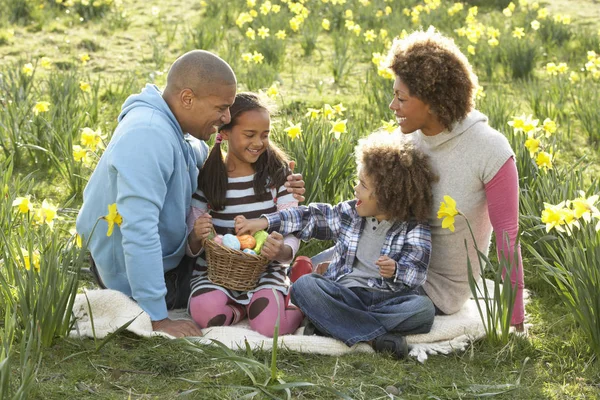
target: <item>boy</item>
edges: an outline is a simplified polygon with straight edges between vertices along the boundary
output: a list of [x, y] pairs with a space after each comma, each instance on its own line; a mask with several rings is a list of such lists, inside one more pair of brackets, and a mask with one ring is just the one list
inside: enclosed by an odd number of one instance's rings
[[263, 215], [259, 219], [247, 220], [240, 216], [236, 217], [236, 232], [253, 232], [264, 229], [287, 234], [292, 233], [302, 239], [336, 240], [333, 258], [323, 276], [316, 274], [302, 276], [292, 285], [291, 299], [309, 319], [304, 334], [318, 334], [332, 336], [351, 346], [358, 342], [368, 342], [377, 352], [389, 352], [397, 358], [403, 358], [407, 353], [406, 334], [428, 333], [433, 323], [434, 305], [427, 296], [419, 295], [417, 289], [425, 282], [431, 248], [430, 230], [427, 221], [432, 205], [431, 183], [437, 179], [430, 167], [427, 156], [399, 137], [384, 132], [373, 134], [359, 141], [356, 151], [358, 182], [355, 188], [356, 199], [333, 205], [317, 203]]

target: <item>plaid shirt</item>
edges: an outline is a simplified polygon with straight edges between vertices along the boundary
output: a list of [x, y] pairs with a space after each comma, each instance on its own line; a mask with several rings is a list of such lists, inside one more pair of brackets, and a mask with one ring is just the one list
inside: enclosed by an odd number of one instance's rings
[[[293, 233], [299, 238], [306, 241], [313, 238], [320, 240], [336, 240], [334, 256], [324, 276], [332, 280], [336, 281], [352, 271], [360, 237], [365, 225], [365, 218], [358, 215], [355, 208], [356, 200], [340, 202], [337, 206], [321, 203], [317, 203], [283, 210], [275, 213], [263, 215], [269, 222], [269, 231], [277, 231], [285, 235]], [[369, 279], [368, 285], [373, 288], [396, 291], [419, 287], [425, 282], [431, 249], [431, 237], [429, 225], [415, 222], [393, 222], [392, 226], [387, 232], [384, 244], [381, 250], [381, 255], [390, 257], [396, 261], [396, 275], [391, 278], [378, 278]]]

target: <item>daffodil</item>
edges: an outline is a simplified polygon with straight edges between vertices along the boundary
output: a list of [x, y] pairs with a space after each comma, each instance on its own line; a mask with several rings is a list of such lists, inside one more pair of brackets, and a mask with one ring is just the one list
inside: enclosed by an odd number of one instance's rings
[[366, 42], [374, 42], [377, 37], [377, 35], [374, 30], [368, 30], [363, 34]]
[[256, 34], [254, 30], [250, 26], [245, 33], [245, 36], [249, 38], [251, 40], [255, 40], [255, 36]]
[[264, 56], [260, 53], [256, 51], [254, 51], [254, 52], [252, 55], [252, 60], [253, 60], [255, 64], [262, 64], [263, 60], [264, 60]]
[[324, 116], [329, 119], [333, 118], [335, 114], [335, 110], [333, 109], [331, 105], [326, 103], [326, 104], [323, 105], [323, 110], [322, 108], [323, 114]]
[[469, 54], [474, 55], [475, 55], [475, 47], [472, 45], [468, 45], [467, 50]]
[[85, 53], [81, 54], [80, 54], [79, 58], [82, 64], [85, 66], [90, 59], [90, 58], [89, 54]]
[[33, 112], [36, 116], [42, 113], [48, 112], [50, 107], [50, 103], [46, 101], [40, 101], [35, 104], [33, 108]]
[[392, 133], [397, 127], [396, 121], [392, 119], [393, 120], [385, 121], [381, 121], [383, 125], [382, 124], [383, 129], [390, 133]]
[[552, 154], [551, 154], [547, 152], [543, 151], [537, 154], [536, 163], [542, 170], [547, 171], [548, 169], [552, 169], [553, 165], [552, 164], [552, 158], [553, 158]]
[[335, 121], [331, 121], [332, 127], [330, 131], [330, 133], [334, 134], [335, 138], [339, 140], [341, 134], [347, 132], [347, 120], [337, 120]]
[[512, 32], [512, 36], [515, 38], [520, 39], [524, 37], [525, 35], [524, 28], [520, 27], [515, 27], [513, 31]]
[[243, 53], [241, 56], [242, 60], [247, 63], [253, 62], [252, 61], [252, 53]]
[[26, 76], [32, 76], [33, 74], [34, 68], [32, 64], [33, 63], [27, 63], [22, 67], [21, 72]]
[[46, 69], [50, 69], [52, 67], [52, 63], [50, 59], [47, 57], [42, 57], [40, 60], [40, 64], [42, 68]]
[[48, 200], [44, 199], [42, 203], [41, 208], [38, 209], [35, 214], [34, 219], [36, 223], [41, 224], [45, 223], [52, 229], [54, 225], [54, 221], [56, 217], [57, 213], [57, 207], [52, 204]]
[[317, 119], [320, 113], [321, 113], [321, 109], [309, 108], [308, 107], [307, 112], [305, 115], [306, 117], [310, 117], [310, 119]]
[[39, 272], [41, 259], [39, 251], [36, 250], [32, 252], [32, 254], [27, 250], [23, 248], [21, 248], [21, 254], [23, 258], [24, 264], [24, 266], [26, 270], [30, 270], [31, 269], [31, 265], [33, 264], [34, 270]]
[[285, 40], [286, 38], [286, 31], [284, 30], [279, 30], [275, 35], [276, 38], [280, 40]]
[[262, 26], [258, 29], [257, 33], [258, 35], [261, 39], [265, 39], [270, 36], [270, 29], [266, 27]]
[[301, 124], [303, 124], [301, 122], [294, 124], [291, 122], [289, 122], [289, 127], [285, 129], [284, 130], [291, 139], [294, 140], [302, 134]]
[[102, 217], [102, 219], [106, 220], [108, 225], [107, 236], [109, 237], [113, 234], [114, 226], [116, 223], [119, 227], [123, 221], [122, 216], [118, 212], [116, 203], [108, 205], [108, 214]]
[[454, 223], [455, 221], [455, 216], [459, 214], [456, 208], [456, 201], [451, 197], [445, 194], [444, 201], [440, 203], [440, 207], [437, 214], [437, 219], [443, 219], [442, 224], [442, 228], [447, 229], [453, 232], [455, 231]]
[[75, 161], [87, 163], [88, 154], [88, 150], [78, 145], [73, 145], [72, 150], [72, 154]]
[[82, 81], [81, 81], [79, 85], [80, 89], [80, 90], [87, 93], [91, 91], [91, 85], [89, 83]]
[[336, 114], [341, 116], [346, 110], [342, 103], [338, 103], [338, 104], [332, 106]]
[[525, 147], [529, 150], [531, 159], [532, 158], [534, 158], [535, 154], [539, 150], [540, 140], [535, 138], [532, 134], [525, 142]]
[[95, 131], [88, 127], [82, 128], [81, 139], [81, 145], [89, 147], [94, 152], [98, 146], [102, 143], [102, 137], [100, 131]]
[[532, 29], [535, 31], [539, 30], [540, 26], [540, 22], [536, 20], [532, 20], [530, 24]]
[[266, 15], [268, 15], [271, 10], [272, 6], [272, 2], [267, 0], [261, 5], [259, 9], [261, 14]]
[[325, 18], [324, 20], [323, 18], [321, 25], [323, 29], [329, 31], [330, 29], [330, 25], [331, 25], [329, 20]]
[[267, 89], [266, 93], [269, 97], [273, 98], [277, 96], [279, 93], [279, 91], [276, 84], [274, 83]]
[[585, 192], [579, 190], [580, 197], [575, 199], [570, 202], [573, 208], [574, 214], [576, 219], [582, 218], [589, 223], [592, 217], [600, 218], [600, 212], [596, 206], [596, 204], [599, 198], [599, 195], [595, 195], [585, 198]]
[[541, 222], [546, 224], [546, 232], [550, 232], [552, 229], [556, 229], [557, 231], [564, 232], [564, 230], [561, 226], [565, 224], [565, 217], [569, 209], [565, 210], [565, 203], [564, 201], [556, 205], [553, 205], [548, 203], [544, 203], [544, 209], [541, 215]]
[[82, 240], [81, 236], [77, 233], [75, 228], [71, 228], [69, 231], [69, 235], [70, 233], [74, 238], [76, 247], [81, 248], [82, 248]]
[[557, 125], [554, 121], [549, 118], [546, 118], [543, 122], [542, 127], [545, 133], [546, 137], [549, 137], [550, 135], [555, 133], [557, 129]]
[[14, 207], [18, 207], [19, 212], [24, 214], [33, 211], [33, 205], [30, 199], [31, 197], [32, 196], [28, 195], [24, 197], [18, 197], [12, 202], [12, 206]]

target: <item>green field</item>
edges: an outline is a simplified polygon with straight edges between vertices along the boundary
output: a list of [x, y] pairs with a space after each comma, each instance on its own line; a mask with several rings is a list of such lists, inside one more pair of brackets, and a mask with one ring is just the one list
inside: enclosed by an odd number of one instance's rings
[[[210, 347], [195, 353], [186, 342], [139, 338], [123, 332], [107, 342], [69, 338], [69, 302], [77, 292], [95, 285], [81, 269], [87, 267], [85, 253], [77, 247], [73, 229], [84, 186], [112, 133], [122, 102], [149, 82], [163, 87], [169, 65], [181, 54], [196, 47], [214, 51], [230, 63], [238, 76], [239, 90], [264, 91], [279, 108], [273, 136], [296, 161], [307, 183], [307, 201], [337, 202], [351, 197], [355, 171], [352, 150], [358, 139], [379, 128], [395, 126], [389, 107], [393, 86], [374, 53], [386, 54], [393, 38], [430, 25], [455, 38], [477, 71], [482, 89], [476, 106], [490, 118], [490, 124], [506, 135], [515, 151], [520, 177], [521, 236], [526, 284], [530, 294], [527, 311], [528, 336], [478, 341], [461, 354], [431, 356], [424, 365], [414, 360], [397, 361], [377, 354], [328, 357], [278, 350], [276, 374], [282, 381], [315, 384], [291, 389], [289, 396], [300, 399], [338, 398], [331, 389], [355, 399], [414, 398], [432, 399], [492, 397], [510, 399], [600, 398], [600, 242], [598, 205], [600, 160], [600, 114], [597, 109], [600, 84], [600, 4], [592, 0], [554, 0], [546, 2], [490, 0], [453, 1], [381, 0], [232, 1], [212, 0], [184, 3], [171, 0], [139, 2], [131, 0], [0, 0], [0, 287], [0, 399], [157, 398], [252, 398], [286, 398], [286, 391], [276, 391], [269, 370], [251, 369], [263, 386], [257, 384], [224, 352]], [[271, 352], [237, 353], [271, 365]], [[347, 128], [337, 140], [330, 132], [333, 122], [347, 120]], [[293, 140], [283, 129], [302, 122], [302, 136]], [[309, 243], [300, 251], [311, 256], [325, 245]], [[342, 103], [345, 111], [324, 115], [328, 107]], [[314, 119], [308, 109], [322, 110]]]

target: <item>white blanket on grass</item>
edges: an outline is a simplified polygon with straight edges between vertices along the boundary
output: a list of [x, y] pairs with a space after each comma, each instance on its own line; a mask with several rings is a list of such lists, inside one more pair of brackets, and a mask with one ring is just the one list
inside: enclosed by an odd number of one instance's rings
[[[73, 308], [74, 326], [71, 332], [71, 337], [90, 337], [103, 338], [115, 331], [128, 322], [134, 320], [126, 329], [131, 332], [140, 336], [161, 336], [171, 338], [171, 336], [161, 332], [153, 332], [150, 317], [132, 299], [118, 291], [106, 289], [104, 290], [90, 290], [77, 295]], [[484, 336], [485, 332], [475, 301], [470, 299], [457, 314], [436, 316], [430, 333], [406, 336], [411, 356], [416, 357], [420, 362], [424, 362], [429, 354], [446, 354], [456, 351], [464, 351], [471, 342]], [[373, 353], [373, 349], [365, 343], [359, 343], [351, 347], [336, 339], [318, 336], [303, 336], [303, 326], [292, 335], [279, 336], [278, 347], [300, 352], [337, 356], [356, 352]], [[218, 340], [231, 349], [245, 349], [246, 341], [253, 348], [268, 350], [272, 347], [272, 339], [251, 330], [246, 319], [235, 326], [205, 328], [203, 332], [204, 337], [193, 338], [200, 343], [211, 343], [210, 339]], [[170, 313], [171, 319], [190, 319], [185, 310], [175, 310]], [[91, 306], [92, 325], [88, 304]]]

